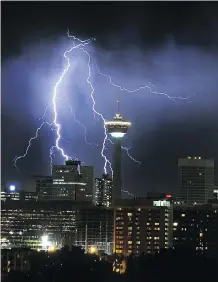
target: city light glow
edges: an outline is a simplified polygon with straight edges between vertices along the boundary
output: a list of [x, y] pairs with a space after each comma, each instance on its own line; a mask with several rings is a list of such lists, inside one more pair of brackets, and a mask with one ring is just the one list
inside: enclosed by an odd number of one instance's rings
[[125, 135], [125, 133], [121, 132], [112, 132], [114, 133], [110, 133], [112, 137], [117, 138], [123, 138]]
[[9, 188], [10, 191], [15, 191], [16, 189], [15, 185], [10, 185]]
[[41, 241], [42, 249], [44, 249], [48, 250], [52, 245], [52, 244], [49, 240], [48, 235], [45, 235], [41, 237]]
[[91, 246], [88, 251], [90, 254], [96, 254], [97, 252], [97, 247], [95, 246]]
[[115, 125], [114, 126], [120, 125], [121, 126], [129, 126], [127, 127], [131, 126], [131, 122], [125, 121], [114, 120], [112, 121], [105, 121], [105, 125], [111, 126]]

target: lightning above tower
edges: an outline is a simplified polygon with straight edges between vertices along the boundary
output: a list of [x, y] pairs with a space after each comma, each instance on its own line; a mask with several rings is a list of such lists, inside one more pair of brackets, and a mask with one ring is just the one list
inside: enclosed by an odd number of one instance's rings
[[[38, 121], [42, 122], [36, 130], [36, 132], [34, 136], [30, 138], [24, 154], [14, 158], [14, 165], [17, 169], [17, 161], [21, 159], [26, 157], [31, 146], [33, 141], [38, 137], [40, 131], [44, 125], [48, 125], [55, 133], [56, 137], [54, 144], [50, 148], [49, 154], [52, 164], [55, 151], [59, 151], [64, 160], [72, 159], [63, 148], [60, 143], [61, 139], [63, 139], [61, 129], [61, 123], [59, 119], [58, 104], [64, 99], [60, 97], [61, 87], [62, 81], [63, 81], [71, 66], [69, 55], [72, 52], [76, 50], [81, 50], [87, 58], [87, 75], [85, 79], [87, 83], [90, 87], [90, 93], [89, 93], [92, 103], [92, 107], [93, 113], [95, 118], [99, 118], [102, 122], [102, 124], [104, 135], [101, 148], [101, 155], [104, 161], [103, 169], [106, 175], [108, 167], [109, 167], [113, 176], [112, 166], [105, 153], [106, 141], [113, 142], [108, 138], [106, 126], [105, 124], [106, 120], [104, 116], [97, 108], [95, 99], [94, 95], [95, 91], [94, 86], [92, 82], [92, 78], [91, 65], [92, 58], [88, 51], [84, 48], [91, 43], [96, 38], [91, 38], [86, 40], [82, 40], [75, 36], [71, 35], [68, 30], [67, 34], [68, 38], [72, 41], [72, 47], [65, 51], [63, 55], [66, 61], [66, 65], [64, 69], [60, 75], [54, 86], [51, 104], [47, 106], [42, 116]], [[179, 99], [184, 100], [190, 99], [188, 97], [172, 97], [166, 93], [158, 92], [154, 90], [154, 86], [150, 82], [148, 85], [142, 86], [136, 89], [128, 89], [115, 83], [110, 75], [103, 73], [97, 65], [93, 59], [93, 61], [99, 74], [107, 79], [112, 86], [118, 89], [129, 93], [133, 93], [144, 90], [148, 89], [152, 94], [157, 95], [163, 95], [167, 98], [173, 100]], [[79, 124], [84, 130], [84, 135], [86, 144], [98, 146], [97, 144], [93, 144], [87, 141], [87, 130], [86, 126], [79, 121], [71, 110], [75, 122]], [[140, 165], [140, 162], [131, 156], [129, 152], [130, 148], [122, 146], [121, 148], [126, 151], [128, 157]], [[51, 122], [45, 121], [46, 116], [49, 109], [51, 109], [53, 118]], [[76, 157], [73, 154], [72, 157]]]
[[95, 64], [97, 70], [100, 75], [108, 79], [109, 83], [114, 87], [122, 91], [130, 93], [134, 93], [143, 90], [148, 89], [150, 92], [151, 93], [155, 95], [162, 95], [169, 99], [174, 101], [177, 100], [186, 100], [190, 99], [193, 95], [192, 95], [185, 97], [175, 96], [171, 96], [168, 94], [163, 92], [159, 92], [155, 90], [152, 89], [152, 88], [156, 87], [149, 82], [149, 84], [142, 86], [139, 87], [135, 89], [128, 89], [122, 86], [115, 83], [110, 75], [106, 74], [102, 72], [101, 71], [97, 64]]
[[95, 91], [93, 86], [90, 80], [91, 78], [91, 65], [90, 67], [91, 58], [90, 54], [83, 48], [80, 49], [88, 56], [88, 75], [87, 80], [86, 80], [88, 84], [89, 84], [91, 89], [90, 96], [92, 100], [92, 107], [93, 111], [96, 115], [100, 117], [103, 123], [104, 133], [104, 137], [102, 145], [101, 154], [101, 155], [104, 159], [105, 160], [104, 165], [104, 173], [107, 174], [107, 166], [108, 164], [110, 168], [113, 175], [113, 173], [112, 166], [110, 161], [108, 159], [104, 153], [105, 149], [105, 144], [108, 137], [107, 134], [107, 132], [105, 124], [105, 119], [103, 115], [99, 112], [96, 109], [96, 102], [94, 96], [94, 91]]

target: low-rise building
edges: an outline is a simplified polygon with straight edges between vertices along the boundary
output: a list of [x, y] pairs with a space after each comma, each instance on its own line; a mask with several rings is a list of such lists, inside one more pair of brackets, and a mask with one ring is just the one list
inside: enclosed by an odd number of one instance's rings
[[86, 250], [91, 246], [110, 254], [112, 253], [113, 237], [113, 210], [98, 207], [94, 207], [87, 203], [76, 204], [70, 201], [8, 201], [1, 204], [1, 248], [19, 248], [44, 249], [48, 250], [52, 248], [59, 248], [65, 245], [71, 246], [73, 245], [80, 246]]

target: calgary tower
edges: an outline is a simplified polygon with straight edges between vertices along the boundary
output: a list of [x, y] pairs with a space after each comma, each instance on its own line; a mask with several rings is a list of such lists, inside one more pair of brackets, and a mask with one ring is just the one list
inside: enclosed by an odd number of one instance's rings
[[128, 129], [131, 125], [131, 122], [124, 120], [122, 116], [120, 115], [119, 110], [119, 101], [117, 101], [117, 112], [113, 120], [105, 122], [105, 125], [109, 134], [111, 135], [114, 141], [114, 147], [113, 164], [112, 162], [113, 168], [113, 178], [112, 199], [112, 204], [114, 204], [114, 201], [121, 198], [121, 185], [122, 187], [121, 180], [121, 140], [125, 135], [127, 133]]

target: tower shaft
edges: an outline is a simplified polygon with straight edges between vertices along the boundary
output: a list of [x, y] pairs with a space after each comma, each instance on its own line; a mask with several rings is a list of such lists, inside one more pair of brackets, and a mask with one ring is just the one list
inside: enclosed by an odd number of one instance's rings
[[121, 138], [115, 138], [114, 141], [115, 142], [114, 147], [113, 166], [113, 183], [112, 198], [112, 202], [114, 205], [114, 201], [121, 198]]

